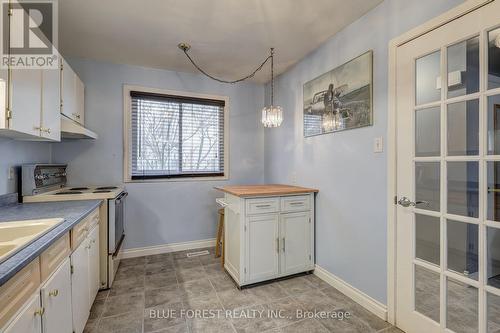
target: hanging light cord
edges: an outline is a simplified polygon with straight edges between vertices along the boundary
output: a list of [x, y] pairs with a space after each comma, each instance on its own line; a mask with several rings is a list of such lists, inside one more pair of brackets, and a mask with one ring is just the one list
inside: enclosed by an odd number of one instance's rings
[[198, 65], [196, 63], [191, 57], [188, 53], [189, 49], [191, 48], [189, 44], [181, 43], [177, 45], [184, 53], [196, 69], [206, 76], [218, 82], [223, 83], [233, 84], [241, 82], [254, 77], [257, 72], [261, 70], [266, 63], [271, 59], [272, 67], [273, 67], [274, 48], [271, 48], [271, 53], [252, 73], [242, 78], [235, 80], [226, 80], [220, 79], [211, 75], [205, 71]]

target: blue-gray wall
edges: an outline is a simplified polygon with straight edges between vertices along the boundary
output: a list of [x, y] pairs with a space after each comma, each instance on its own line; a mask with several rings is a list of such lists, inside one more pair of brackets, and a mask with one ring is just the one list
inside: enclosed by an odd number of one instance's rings
[[45, 163], [50, 162], [51, 156], [51, 144], [47, 143], [14, 141], [10, 139], [0, 138], [0, 195], [10, 193], [17, 192], [17, 176], [10, 180], [8, 178], [10, 167], [18, 167], [22, 164], [27, 163]]
[[[264, 178], [263, 145], [263, 130], [259, 122], [259, 111], [263, 108], [264, 90], [262, 85], [249, 84], [229, 85], [219, 84], [196, 74], [190, 74], [71, 58], [69, 62], [85, 83], [86, 125], [100, 136], [97, 141], [79, 141], [63, 143], [53, 145], [53, 162], [69, 163], [69, 178], [73, 184], [122, 184], [123, 177], [123, 84], [131, 84], [173, 90], [229, 96], [229, 131], [230, 183], [262, 183]], [[126, 212], [126, 237], [125, 248], [133, 248], [213, 238], [217, 219], [217, 209], [215, 198], [222, 195], [212, 188], [229, 182], [184, 181], [180, 182], [135, 183], [126, 184], [129, 194]]]
[[[387, 158], [386, 153], [373, 154], [373, 142], [375, 137], [386, 137], [387, 126], [388, 60], [388, 44], [391, 39], [459, 4], [462, 0], [387, 0], [364, 16], [338, 33], [284, 74], [279, 77], [276, 83], [275, 98], [278, 104], [284, 107], [285, 119], [281, 128], [265, 130], [265, 181], [273, 183], [291, 183], [295, 177], [299, 184], [318, 188], [317, 205], [316, 248], [317, 264], [379, 301], [386, 304], [387, 253], [386, 202], [387, 196], [386, 176]], [[365, 128], [307, 138], [303, 138], [302, 113], [302, 91], [304, 83], [371, 49], [374, 50], [374, 126]]]

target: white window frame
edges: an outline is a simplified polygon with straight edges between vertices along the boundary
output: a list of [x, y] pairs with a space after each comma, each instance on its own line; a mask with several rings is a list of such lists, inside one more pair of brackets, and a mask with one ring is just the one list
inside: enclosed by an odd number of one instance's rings
[[[229, 96], [220, 96], [177, 91], [125, 84], [123, 88], [124, 118], [123, 147], [123, 177], [125, 183], [146, 183], [169, 182], [202, 181], [223, 181], [229, 179]], [[221, 100], [225, 101], [224, 114], [224, 176], [190, 177], [170, 178], [148, 179], [132, 179], [132, 134], [131, 113], [132, 101], [130, 95], [131, 91], [169, 95], [186, 97], [191, 98], [196, 98], [216, 100]]]

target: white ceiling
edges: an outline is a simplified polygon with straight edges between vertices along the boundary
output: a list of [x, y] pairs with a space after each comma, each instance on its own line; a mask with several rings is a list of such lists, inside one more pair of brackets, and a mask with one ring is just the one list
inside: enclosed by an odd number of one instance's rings
[[[60, 48], [64, 56], [75, 56], [105, 61], [165, 69], [184, 72], [197, 72], [177, 47], [178, 42], [187, 42], [193, 46], [189, 54], [210, 73], [225, 79], [233, 79], [246, 75], [265, 59], [271, 46], [276, 48], [275, 69], [277, 74], [281, 73], [315, 49], [331, 36], [383, 1], [381, 0], [155, 0], [59, 0]], [[269, 69], [258, 74], [254, 80], [258, 82], [269, 81]]]

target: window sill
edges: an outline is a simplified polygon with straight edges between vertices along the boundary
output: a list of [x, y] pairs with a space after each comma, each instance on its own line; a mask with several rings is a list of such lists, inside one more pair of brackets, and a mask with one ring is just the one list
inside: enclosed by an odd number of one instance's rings
[[191, 177], [169, 178], [147, 179], [134, 179], [126, 178], [124, 179], [124, 183], [151, 183], [174, 182], [193, 182], [198, 181], [202, 182], [209, 181], [225, 181], [229, 180], [229, 175], [223, 176], [201, 177]]

